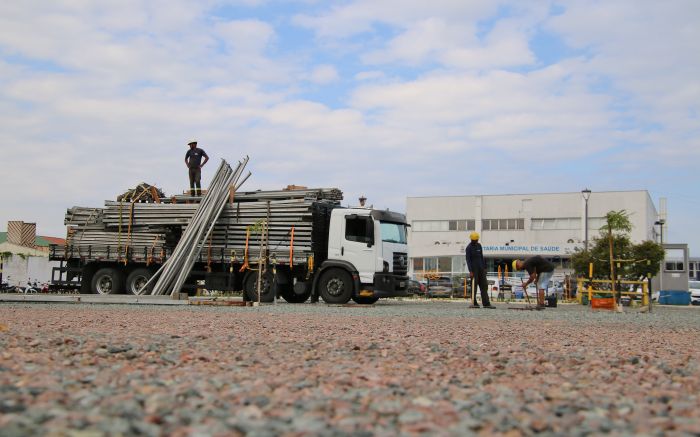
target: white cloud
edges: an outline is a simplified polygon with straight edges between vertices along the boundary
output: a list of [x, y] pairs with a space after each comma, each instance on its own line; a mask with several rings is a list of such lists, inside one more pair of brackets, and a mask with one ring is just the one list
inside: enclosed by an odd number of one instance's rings
[[355, 75], [355, 79], [359, 81], [363, 81], [381, 79], [385, 77], [385, 73], [379, 70], [372, 70], [370, 71], [363, 71]]
[[[699, 5], [695, 1], [658, 4], [650, 1], [555, 2], [560, 15], [550, 16], [550, 2], [435, 1], [361, 0], [338, 3], [289, 1], [284, 6], [298, 11], [294, 18], [270, 13], [272, 2], [251, 0], [192, 2], [180, 0], [81, 2], [5, 2], [0, 5], [0, 137], [6, 180], [23, 180], [21, 188], [4, 191], [0, 223], [17, 217], [62, 231], [63, 209], [75, 204], [96, 205], [143, 180], [162, 186], [169, 193], [182, 191], [187, 181], [183, 160], [186, 139], [195, 136], [212, 157], [235, 160], [248, 153], [254, 175], [247, 188], [279, 188], [291, 183], [341, 187], [352, 202], [363, 193], [376, 205], [400, 208], [406, 195], [503, 192], [516, 184], [523, 191], [579, 189], [599, 182], [601, 189], [652, 188], [662, 193], [682, 185], [697, 185], [695, 178], [678, 184], [679, 169], [689, 169], [700, 156], [699, 134], [700, 68], [697, 53]], [[560, 45], [544, 63], [533, 36], [544, 33]], [[246, 7], [244, 16], [211, 15], [224, 4]], [[656, 172], [652, 180], [641, 177], [652, 165]], [[258, 5], [265, 5], [265, 15], [256, 16]], [[305, 27], [287, 34], [294, 22]], [[205, 184], [214, 172], [205, 169]]]
[[240, 20], [217, 23], [215, 27], [215, 32], [232, 51], [251, 52], [258, 53], [263, 52], [274, 39], [275, 35], [274, 29], [267, 23], [257, 20]]
[[321, 84], [322, 85], [331, 83], [339, 79], [339, 75], [335, 67], [331, 65], [320, 65], [315, 67], [311, 73], [310, 78], [311, 81], [317, 84]]
[[448, 17], [455, 21], [467, 25], [478, 19], [486, 17], [496, 12], [499, 6], [497, 2], [486, 0], [476, 0], [466, 2], [462, 0], [436, 0], [428, 2], [420, 0], [359, 0], [332, 7], [327, 13], [317, 14], [299, 14], [294, 18], [294, 22], [302, 26], [313, 29], [322, 38], [341, 38], [359, 34], [372, 30], [374, 26], [381, 23], [404, 29], [412, 26], [415, 22], [424, 20], [428, 17], [437, 16]]
[[[697, 56], [700, 31], [697, 24], [700, 13], [700, 3], [693, 1], [677, 1], [672, 4], [649, 1], [631, 2], [617, 0], [605, 2], [567, 1], [564, 13], [549, 20], [548, 27], [560, 34], [572, 46], [591, 52], [590, 59], [580, 70], [607, 79], [609, 89], [600, 91], [621, 94], [620, 103], [628, 120], [635, 120], [635, 126], [655, 125], [654, 130], [661, 129], [663, 147], [658, 149], [662, 153], [694, 153], [689, 132], [700, 133], [698, 122], [700, 110], [700, 56]], [[660, 135], [643, 128], [638, 131], [639, 141], [645, 142]]]

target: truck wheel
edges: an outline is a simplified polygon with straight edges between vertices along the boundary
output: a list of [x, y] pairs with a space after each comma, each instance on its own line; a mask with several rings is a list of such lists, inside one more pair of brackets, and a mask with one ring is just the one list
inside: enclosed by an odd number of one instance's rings
[[124, 280], [122, 272], [115, 268], [102, 268], [95, 273], [92, 279], [91, 288], [92, 292], [96, 294], [107, 295], [117, 294], [123, 292], [124, 288]]
[[358, 304], [369, 305], [376, 303], [379, 299], [378, 297], [357, 296], [355, 296], [351, 299]]
[[144, 268], [137, 268], [128, 275], [126, 281], [126, 289], [128, 294], [137, 295], [150, 295], [153, 288], [153, 283], [148, 286], [147, 289], [143, 289], [143, 287], [153, 275], [153, 273], [150, 269]]
[[318, 284], [319, 288], [319, 293], [324, 302], [331, 304], [345, 304], [350, 300], [353, 294], [353, 285], [351, 276], [347, 271], [336, 268], [332, 268], [323, 273]]
[[294, 290], [293, 284], [288, 284], [281, 286], [281, 295], [287, 302], [292, 303], [303, 303], [310, 297], [311, 293], [310, 289], [301, 294], [297, 294]]
[[[257, 289], [258, 275], [256, 271], [251, 271], [244, 280], [244, 291], [248, 299], [253, 302], [258, 302], [258, 296]], [[272, 276], [270, 272], [268, 272], [262, 275], [262, 280], [260, 294], [260, 302], [274, 302], [274, 290], [272, 290]]]
[[283, 298], [289, 303], [303, 303], [311, 296], [311, 288], [308, 282], [298, 282], [294, 284], [291, 272], [287, 273], [283, 273], [278, 270], [277, 290], [279, 294]]

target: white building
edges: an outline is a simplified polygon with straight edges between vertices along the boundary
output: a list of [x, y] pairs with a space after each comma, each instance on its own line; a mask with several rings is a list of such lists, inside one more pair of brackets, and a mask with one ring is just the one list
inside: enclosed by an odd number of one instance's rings
[[447, 273], [466, 273], [465, 250], [471, 231], [479, 232], [489, 271], [495, 271], [499, 265], [504, 269], [514, 259], [520, 259], [534, 255], [540, 255], [553, 261], [560, 271], [567, 271], [571, 253], [578, 247], [583, 247], [586, 236], [584, 223], [588, 222], [588, 234], [589, 244], [599, 233], [599, 229], [604, 223], [604, 216], [611, 210], [626, 210], [633, 226], [631, 237], [634, 242], [657, 239], [657, 211], [647, 191], [632, 191], [592, 192], [588, 199], [588, 213], [586, 217], [586, 201], [581, 192], [540, 194], [407, 197], [407, 218], [410, 225], [409, 232], [410, 273], [419, 274], [424, 271]]
[[8, 226], [8, 232], [0, 232], [0, 282], [7, 282], [11, 285], [25, 286], [29, 281], [41, 283], [49, 282], [54, 267], [59, 267], [60, 263], [49, 260], [49, 244], [65, 245], [65, 239], [36, 235], [36, 224], [19, 221], [9, 221]]

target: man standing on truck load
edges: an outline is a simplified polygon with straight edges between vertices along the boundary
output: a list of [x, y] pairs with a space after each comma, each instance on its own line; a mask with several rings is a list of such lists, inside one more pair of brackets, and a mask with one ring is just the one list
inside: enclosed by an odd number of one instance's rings
[[476, 232], [470, 233], [470, 242], [466, 249], [466, 260], [470, 276], [472, 287], [472, 303], [470, 308], [479, 308], [476, 298], [476, 291], [474, 287], [478, 285], [481, 295], [483, 307], [485, 308], [495, 309], [490, 303], [488, 292], [488, 286], [486, 270], [486, 264], [483, 255], [483, 250], [481, 245], [478, 241], [480, 235]]
[[537, 308], [541, 309], [545, 308], [545, 290], [547, 290], [549, 283], [552, 277], [555, 265], [538, 255], [523, 260], [514, 260], [512, 264], [513, 271], [522, 270], [526, 270], [530, 275], [527, 282], [523, 283], [523, 292], [527, 294], [527, 286], [531, 283], [536, 283], [537, 293]]
[[[192, 196], [201, 196], [201, 169], [208, 161], [209, 157], [203, 149], [197, 147], [197, 140], [193, 140], [188, 143], [190, 150], [186, 151], [185, 162], [189, 170], [190, 194]], [[204, 161], [202, 163], [202, 157], [204, 157]]]

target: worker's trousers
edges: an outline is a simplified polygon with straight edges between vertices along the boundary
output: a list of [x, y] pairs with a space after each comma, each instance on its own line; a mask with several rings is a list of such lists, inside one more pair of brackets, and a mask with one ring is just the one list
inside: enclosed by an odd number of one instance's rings
[[[476, 288], [477, 286], [480, 290], [481, 295], [482, 305], [486, 306], [490, 306], [490, 301], [488, 291], [488, 283], [485, 269], [477, 269], [473, 271], [474, 275], [472, 285]], [[475, 288], [472, 292], [473, 305], [477, 304], [476, 294], [476, 290]]]
[[200, 166], [195, 168], [189, 168], [190, 195], [193, 196], [197, 195], [197, 196], [201, 195], [201, 170]]

